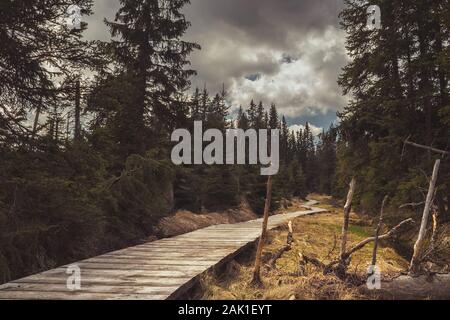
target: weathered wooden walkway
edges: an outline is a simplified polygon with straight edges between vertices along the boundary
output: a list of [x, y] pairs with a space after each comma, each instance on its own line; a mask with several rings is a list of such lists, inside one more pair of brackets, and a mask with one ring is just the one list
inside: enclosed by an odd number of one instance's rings
[[[262, 219], [228, 225], [216, 225], [179, 236], [160, 240], [113, 252], [71, 264], [79, 267], [81, 271], [81, 290], [70, 291], [67, 287], [67, 280], [70, 275], [66, 273], [68, 265], [11, 282], [0, 286], [0, 299], [53, 300], [69, 299], [74, 300], [115, 300], [120, 299], [143, 300], [175, 299], [191, 287], [200, 275], [212, 267], [230, 260], [244, 248], [260, 237]], [[324, 212], [325, 210], [317, 208], [305, 208], [308, 210], [273, 216], [269, 219], [269, 228], [272, 229], [289, 220], [299, 216]], [[318, 202], [310, 201], [307, 206], [314, 205]]]

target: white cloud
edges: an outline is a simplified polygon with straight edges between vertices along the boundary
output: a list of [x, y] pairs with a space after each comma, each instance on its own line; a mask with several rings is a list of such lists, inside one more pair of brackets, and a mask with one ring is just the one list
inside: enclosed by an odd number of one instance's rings
[[[233, 106], [247, 106], [251, 99], [260, 100], [267, 106], [272, 102], [276, 103], [279, 112], [285, 115], [294, 117], [303, 115], [314, 116], [341, 109], [346, 103], [346, 99], [342, 95], [337, 83], [338, 74], [346, 59], [344, 44], [344, 38], [340, 30], [330, 28], [321, 34], [312, 33], [304, 40], [299, 42], [294, 52], [288, 54], [297, 57], [289, 63], [281, 63], [282, 57], [287, 53], [279, 51], [266, 51], [264, 61], [260, 61], [261, 66], [270, 61], [278, 66], [273, 68], [274, 72], [270, 74], [260, 73], [260, 76], [255, 82], [244, 77], [233, 77], [229, 97]], [[254, 59], [258, 59], [258, 55], [254, 55]], [[258, 63], [253, 61], [254, 67]], [[270, 54], [272, 58], [268, 58]]]

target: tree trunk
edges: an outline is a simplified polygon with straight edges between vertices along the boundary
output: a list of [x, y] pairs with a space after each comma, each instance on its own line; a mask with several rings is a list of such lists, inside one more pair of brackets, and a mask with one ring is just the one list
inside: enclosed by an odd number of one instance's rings
[[380, 216], [379, 221], [375, 234], [374, 245], [372, 261], [372, 266], [375, 266], [377, 261], [377, 251], [378, 247], [379, 237], [381, 231], [383, 220], [384, 212], [384, 208], [388, 199], [388, 196], [385, 196], [385, 198], [383, 200], [380, 212]]
[[269, 176], [267, 183], [267, 190], [265, 203], [264, 216], [263, 220], [261, 236], [259, 240], [258, 246], [255, 259], [255, 264], [252, 282], [251, 281], [252, 285], [258, 286], [262, 284], [260, 273], [261, 265], [261, 260], [262, 252], [264, 244], [266, 238], [268, 221], [270, 208], [271, 204], [272, 188], [272, 176]]
[[369, 290], [365, 285], [360, 288], [363, 293], [370, 295], [374, 295], [379, 299], [409, 300], [426, 299], [430, 299], [437, 300], [441, 299], [446, 300], [450, 299], [450, 275], [446, 274], [441, 275], [412, 277], [404, 275], [394, 279], [391, 281], [382, 281], [381, 286], [381, 290]]
[[70, 118], [69, 114], [67, 114], [66, 129], [66, 135], [65, 140], [66, 138], [66, 143], [69, 143], [70, 135]]
[[440, 162], [439, 158], [435, 163], [433, 173], [428, 192], [423, 213], [421, 225], [418, 237], [414, 247], [414, 253], [411, 261], [410, 268], [410, 274], [414, 275], [418, 273], [423, 251], [424, 244], [429, 217], [430, 211], [432, 207], [433, 199], [435, 192], [435, 188], [438, 176]]
[[76, 80], [75, 87], [75, 121], [74, 138], [77, 142], [81, 140], [81, 125], [80, 118], [81, 110], [81, 106], [80, 99], [81, 101], [80, 84], [80, 80]]
[[37, 107], [34, 121], [32, 133], [32, 140], [34, 140], [36, 136], [37, 132], [37, 129], [39, 122], [40, 115], [42, 107], [42, 98], [38, 107]]
[[352, 205], [352, 202], [356, 184], [356, 182], [355, 178], [353, 178], [350, 184], [348, 193], [346, 203], [344, 207], [344, 219], [342, 231], [342, 236], [341, 249], [340, 254], [343, 258], [346, 252], [346, 251], [348, 232], [350, 213]]

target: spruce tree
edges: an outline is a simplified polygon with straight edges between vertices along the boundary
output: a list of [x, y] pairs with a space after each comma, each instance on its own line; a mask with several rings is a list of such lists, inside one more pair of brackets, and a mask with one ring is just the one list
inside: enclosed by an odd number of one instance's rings
[[[346, 93], [352, 96], [350, 103], [339, 115], [341, 120], [339, 130], [343, 142], [340, 146], [338, 168], [341, 175], [358, 175], [362, 188], [357, 197], [357, 201], [364, 210], [370, 211], [380, 202], [384, 194], [395, 194], [396, 198], [392, 200], [398, 203], [413, 202], [422, 196], [414, 187], [423, 182], [420, 172], [432, 170], [433, 154], [407, 148], [403, 153], [403, 142], [409, 136], [412, 141], [446, 150], [450, 137], [448, 127], [445, 123], [445, 107], [448, 103], [448, 89], [445, 84], [448, 83], [449, 65], [442, 62], [449, 59], [448, 42], [442, 41], [444, 33], [448, 35], [448, 1], [408, 1], [394, 2], [385, 0], [377, 1], [382, 13], [381, 30], [367, 30], [365, 26], [367, 19], [366, 9], [368, 5], [365, 1], [347, 0], [347, 5], [341, 14], [343, 28], [347, 33], [347, 49], [351, 60], [343, 70], [339, 83]], [[448, 212], [447, 207], [449, 196], [448, 180], [443, 179], [442, 186], [436, 197], [442, 212]], [[443, 177], [448, 176], [448, 171], [444, 168]]]
[[106, 25], [110, 28], [112, 37], [119, 38], [110, 42], [118, 62], [118, 67], [132, 75], [137, 91], [134, 103], [128, 106], [128, 116], [134, 124], [133, 131], [129, 133], [136, 142], [135, 152], [142, 153], [145, 149], [146, 127], [151, 126], [155, 135], [174, 128], [174, 105], [176, 105], [177, 94], [187, 89], [190, 84], [189, 77], [195, 74], [195, 71], [184, 67], [189, 66], [188, 56], [193, 50], [201, 48], [197, 44], [185, 41], [181, 39], [190, 25], [181, 11], [190, 0], [120, 0], [121, 7], [117, 13], [114, 21], [105, 20]]

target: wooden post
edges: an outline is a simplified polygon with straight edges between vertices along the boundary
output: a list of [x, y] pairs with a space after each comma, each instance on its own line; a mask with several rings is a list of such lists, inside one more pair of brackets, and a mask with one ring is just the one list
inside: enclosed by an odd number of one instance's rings
[[69, 113], [67, 113], [66, 130], [66, 143], [69, 143], [70, 135], [70, 117]]
[[434, 199], [435, 190], [440, 164], [440, 158], [435, 163], [433, 173], [428, 192], [423, 213], [421, 225], [419, 232], [418, 238], [415, 244], [414, 249], [414, 253], [411, 262], [409, 271], [412, 276], [418, 273], [421, 260], [423, 252], [424, 241], [425, 239], [427, 226], [429, 218], [430, 211], [432, 207], [432, 203]]
[[42, 107], [42, 97], [38, 106], [38, 108], [37, 106], [34, 122], [32, 132], [32, 139], [34, 140], [36, 136], [37, 132], [37, 129], [39, 122], [40, 115]]
[[380, 213], [379, 221], [375, 234], [374, 247], [372, 260], [372, 264], [371, 264], [373, 267], [376, 266], [377, 258], [377, 251], [378, 247], [379, 237], [381, 230], [383, 221], [384, 211], [385, 206], [388, 199], [388, 196], [385, 196], [382, 203]]
[[271, 203], [272, 189], [272, 176], [268, 176], [267, 188], [265, 204], [264, 213], [261, 236], [259, 240], [255, 260], [255, 265], [253, 274], [253, 278], [251, 284], [259, 287], [262, 283], [260, 274], [261, 264], [261, 260], [262, 252], [267, 232], [267, 228]]
[[355, 178], [353, 178], [350, 184], [348, 193], [346, 203], [344, 207], [344, 219], [342, 231], [342, 235], [341, 250], [340, 254], [341, 258], [345, 257], [347, 242], [348, 232], [350, 213], [352, 205], [352, 202], [356, 184], [356, 182]]

